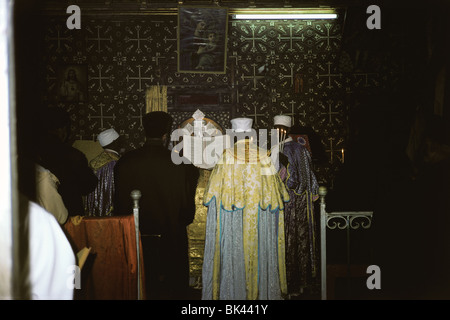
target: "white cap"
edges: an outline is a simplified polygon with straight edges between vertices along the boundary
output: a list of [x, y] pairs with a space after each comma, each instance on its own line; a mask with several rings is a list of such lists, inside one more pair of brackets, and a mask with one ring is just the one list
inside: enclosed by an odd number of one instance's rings
[[287, 127], [291, 127], [292, 125], [292, 120], [290, 116], [282, 115], [278, 115], [274, 117], [274, 125], [281, 125]]
[[235, 132], [251, 132], [252, 127], [253, 119], [249, 118], [236, 118], [231, 120], [232, 128]]
[[108, 129], [100, 133], [97, 138], [100, 145], [103, 147], [111, 143], [119, 137], [119, 134], [112, 128], [110, 129]]

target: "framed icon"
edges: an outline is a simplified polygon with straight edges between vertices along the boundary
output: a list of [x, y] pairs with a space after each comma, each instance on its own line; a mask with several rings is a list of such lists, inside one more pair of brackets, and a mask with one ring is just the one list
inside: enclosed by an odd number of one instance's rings
[[207, 73], [224, 74], [226, 70], [226, 57], [227, 43], [228, 21], [228, 8], [220, 7], [179, 6], [178, 11], [178, 72], [183, 73]]
[[57, 83], [55, 88], [58, 101], [65, 102], [82, 102], [87, 101], [87, 65], [65, 65], [60, 67], [58, 71], [57, 78]]

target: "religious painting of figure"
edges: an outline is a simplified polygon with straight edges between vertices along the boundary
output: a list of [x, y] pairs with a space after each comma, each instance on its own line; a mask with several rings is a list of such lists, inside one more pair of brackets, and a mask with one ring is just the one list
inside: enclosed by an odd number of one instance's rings
[[87, 67], [84, 65], [66, 65], [61, 67], [58, 73], [57, 84], [55, 89], [58, 97], [58, 100], [64, 102], [82, 102], [87, 101]]
[[224, 74], [226, 66], [226, 55], [228, 20], [228, 9], [221, 7], [210, 7], [180, 6], [178, 9], [178, 72], [183, 73], [207, 73]]

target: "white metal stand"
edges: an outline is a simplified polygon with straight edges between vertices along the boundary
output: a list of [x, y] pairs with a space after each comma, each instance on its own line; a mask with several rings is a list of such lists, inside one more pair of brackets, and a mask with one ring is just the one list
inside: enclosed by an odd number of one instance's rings
[[139, 225], [139, 200], [141, 197], [141, 192], [138, 190], [133, 190], [130, 195], [133, 200], [133, 211], [135, 226], [136, 241], [137, 257], [137, 286], [138, 300], [142, 300], [141, 293], [141, 273], [140, 256]]
[[[347, 245], [349, 242], [349, 232], [351, 228], [355, 230], [360, 228], [366, 229], [370, 228], [373, 215], [372, 211], [341, 212], [326, 213], [326, 208], [325, 197], [327, 193], [326, 187], [319, 187], [320, 205], [320, 210], [321, 252], [321, 300], [327, 300], [327, 273], [326, 234], [327, 228], [332, 229], [336, 229], [347, 230]], [[346, 250], [350, 250], [348, 246]]]

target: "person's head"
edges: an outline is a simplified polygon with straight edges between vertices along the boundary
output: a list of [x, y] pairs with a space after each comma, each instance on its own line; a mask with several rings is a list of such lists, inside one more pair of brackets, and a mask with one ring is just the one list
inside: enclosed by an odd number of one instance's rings
[[208, 38], [209, 42], [213, 42], [212, 43], [216, 42], [216, 33], [211, 31], [211, 32], [208, 33]]
[[101, 132], [98, 136], [97, 139], [99, 143], [104, 149], [108, 149], [113, 150], [121, 154], [124, 152], [123, 143], [123, 138], [117, 132], [117, 131], [112, 128], [111, 128]]
[[147, 140], [152, 139], [152, 140], [157, 139], [161, 139], [164, 144], [168, 145], [170, 138], [170, 133], [172, 126], [173, 122], [173, 118], [168, 113], [161, 111], [155, 111], [146, 114], [143, 118], [143, 125], [146, 137]]
[[206, 26], [206, 22], [202, 20], [198, 22], [197, 25], [197, 30], [204, 30]]
[[256, 133], [252, 128], [253, 123], [253, 119], [244, 117], [239, 117], [241, 118], [235, 118], [231, 119], [231, 129], [233, 142], [238, 141], [245, 139], [251, 139], [252, 136], [254, 141], [256, 138]]
[[290, 131], [292, 126], [292, 119], [290, 116], [284, 115], [278, 115], [274, 117], [274, 128], [277, 129], [284, 130], [285, 134], [289, 134]]
[[44, 110], [42, 114], [42, 122], [43, 128], [45, 132], [54, 135], [63, 142], [69, 142], [71, 139], [71, 131], [70, 126], [71, 122], [70, 117], [67, 111], [66, 111], [61, 108], [55, 107], [49, 107]]
[[77, 76], [76, 75], [76, 71], [73, 69], [69, 69], [67, 73], [67, 79], [70, 80], [76, 80]]

